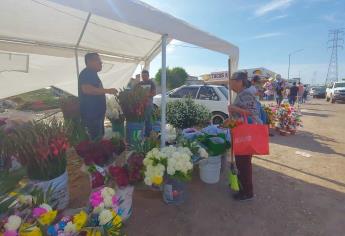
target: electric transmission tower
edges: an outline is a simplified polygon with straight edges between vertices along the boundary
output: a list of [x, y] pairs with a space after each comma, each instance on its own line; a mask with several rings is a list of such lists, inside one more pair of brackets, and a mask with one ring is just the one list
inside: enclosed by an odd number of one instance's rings
[[328, 43], [330, 44], [329, 48], [332, 49], [331, 57], [328, 69], [326, 81], [325, 83], [327, 84], [338, 81], [338, 48], [343, 48], [344, 38], [343, 40], [344, 30], [342, 29], [337, 29], [333, 30], [329, 30], [329, 39]]

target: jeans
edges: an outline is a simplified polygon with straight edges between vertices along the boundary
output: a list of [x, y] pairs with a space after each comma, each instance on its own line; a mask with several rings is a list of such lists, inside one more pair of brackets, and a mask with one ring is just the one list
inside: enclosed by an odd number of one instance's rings
[[152, 119], [153, 107], [153, 103], [148, 104], [145, 110], [145, 131], [144, 133], [145, 137], [149, 137], [151, 133], [152, 129]]
[[240, 194], [247, 195], [245, 196], [251, 197], [253, 196], [253, 192], [252, 175], [252, 156], [235, 156], [236, 164], [237, 168], [239, 172], [238, 177], [240, 184]]
[[283, 100], [283, 96], [276, 96], [276, 99], [277, 105], [281, 105], [281, 104]]
[[104, 119], [106, 118], [102, 117], [104, 118], [94, 119], [82, 119], [84, 125], [89, 135], [90, 139], [94, 141], [103, 137], [105, 132], [104, 131]]
[[289, 102], [291, 106], [295, 105], [296, 101], [296, 96], [290, 96], [289, 98]]

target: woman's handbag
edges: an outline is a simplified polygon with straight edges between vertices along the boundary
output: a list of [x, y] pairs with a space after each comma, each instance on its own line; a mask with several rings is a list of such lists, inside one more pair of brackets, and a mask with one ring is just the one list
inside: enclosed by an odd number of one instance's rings
[[269, 155], [269, 129], [267, 125], [257, 124], [248, 124], [248, 120], [247, 117], [244, 117], [244, 123], [236, 127], [232, 130], [233, 141], [232, 142], [234, 153], [236, 156], [260, 155]]

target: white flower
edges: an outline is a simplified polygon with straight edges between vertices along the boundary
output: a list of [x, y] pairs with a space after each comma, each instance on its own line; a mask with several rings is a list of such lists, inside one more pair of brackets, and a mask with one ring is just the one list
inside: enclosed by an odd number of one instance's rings
[[21, 224], [22, 220], [19, 216], [15, 215], [11, 215], [8, 219], [7, 223], [4, 226], [7, 231], [17, 231], [19, 228]]
[[48, 212], [51, 211], [52, 211], [52, 207], [49, 205], [45, 203], [41, 204], [39, 207], [46, 209]]
[[152, 185], [152, 181], [150, 177], [145, 177], [144, 181], [146, 185], [151, 186]]
[[111, 208], [113, 206], [112, 197], [108, 196], [103, 199], [105, 209], [106, 208]]
[[105, 187], [101, 190], [101, 194], [103, 198], [112, 197], [115, 195], [115, 190], [113, 188]]
[[94, 208], [93, 212], [96, 214], [98, 214], [104, 210], [105, 206], [105, 204], [104, 203], [100, 203], [100, 205], [99, 205], [95, 208]]
[[77, 233], [77, 229], [76, 225], [71, 222], [68, 222], [65, 227], [64, 229], [64, 233], [68, 234], [72, 234]]
[[30, 195], [20, 195], [18, 198], [19, 203], [31, 206], [33, 201], [33, 197]]
[[111, 210], [103, 210], [99, 215], [99, 224], [103, 226], [104, 225], [105, 225], [110, 222], [113, 218], [113, 214]]
[[200, 147], [198, 151], [199, 156], [202, 158], [208, 158], [209, 156], [207, 152], [204, 148]]

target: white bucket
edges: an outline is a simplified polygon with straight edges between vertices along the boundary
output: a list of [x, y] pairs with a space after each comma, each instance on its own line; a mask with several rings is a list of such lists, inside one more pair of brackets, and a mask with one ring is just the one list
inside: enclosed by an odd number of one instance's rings
[[57, 209], [60, 210], [65, 209], [69, 203], [69, 197], [68, 180], [68, 176], [67, 169], [63, 174], [54, 179], [47, 181], [32, 181], [32, 184], [37, 187], [42, 189], [43, 191], [47, 192], [50, 186], [53, 190], [54, 190], [52, 194], [52, 199], [53, 205], [56, 205]]
[[199, 165], [200, 171], [200, 177], [203, 182], [210, 184], [214, 184], [218, 182], [219, 182], [220, 178], [221, 162], [221, 157], [220, 155], [218, 156], [211, 156], [204, 160], [200, 161]]
[[119, 208], [122, 212], [121, 216], [124, 221], [128, 219], [131, 215], [132, 211], [132, 204], [134, 188], [133, 186], [128, 186], [126, 187], [117, 189], [116, 194], [120, 197], [120, 201]]

